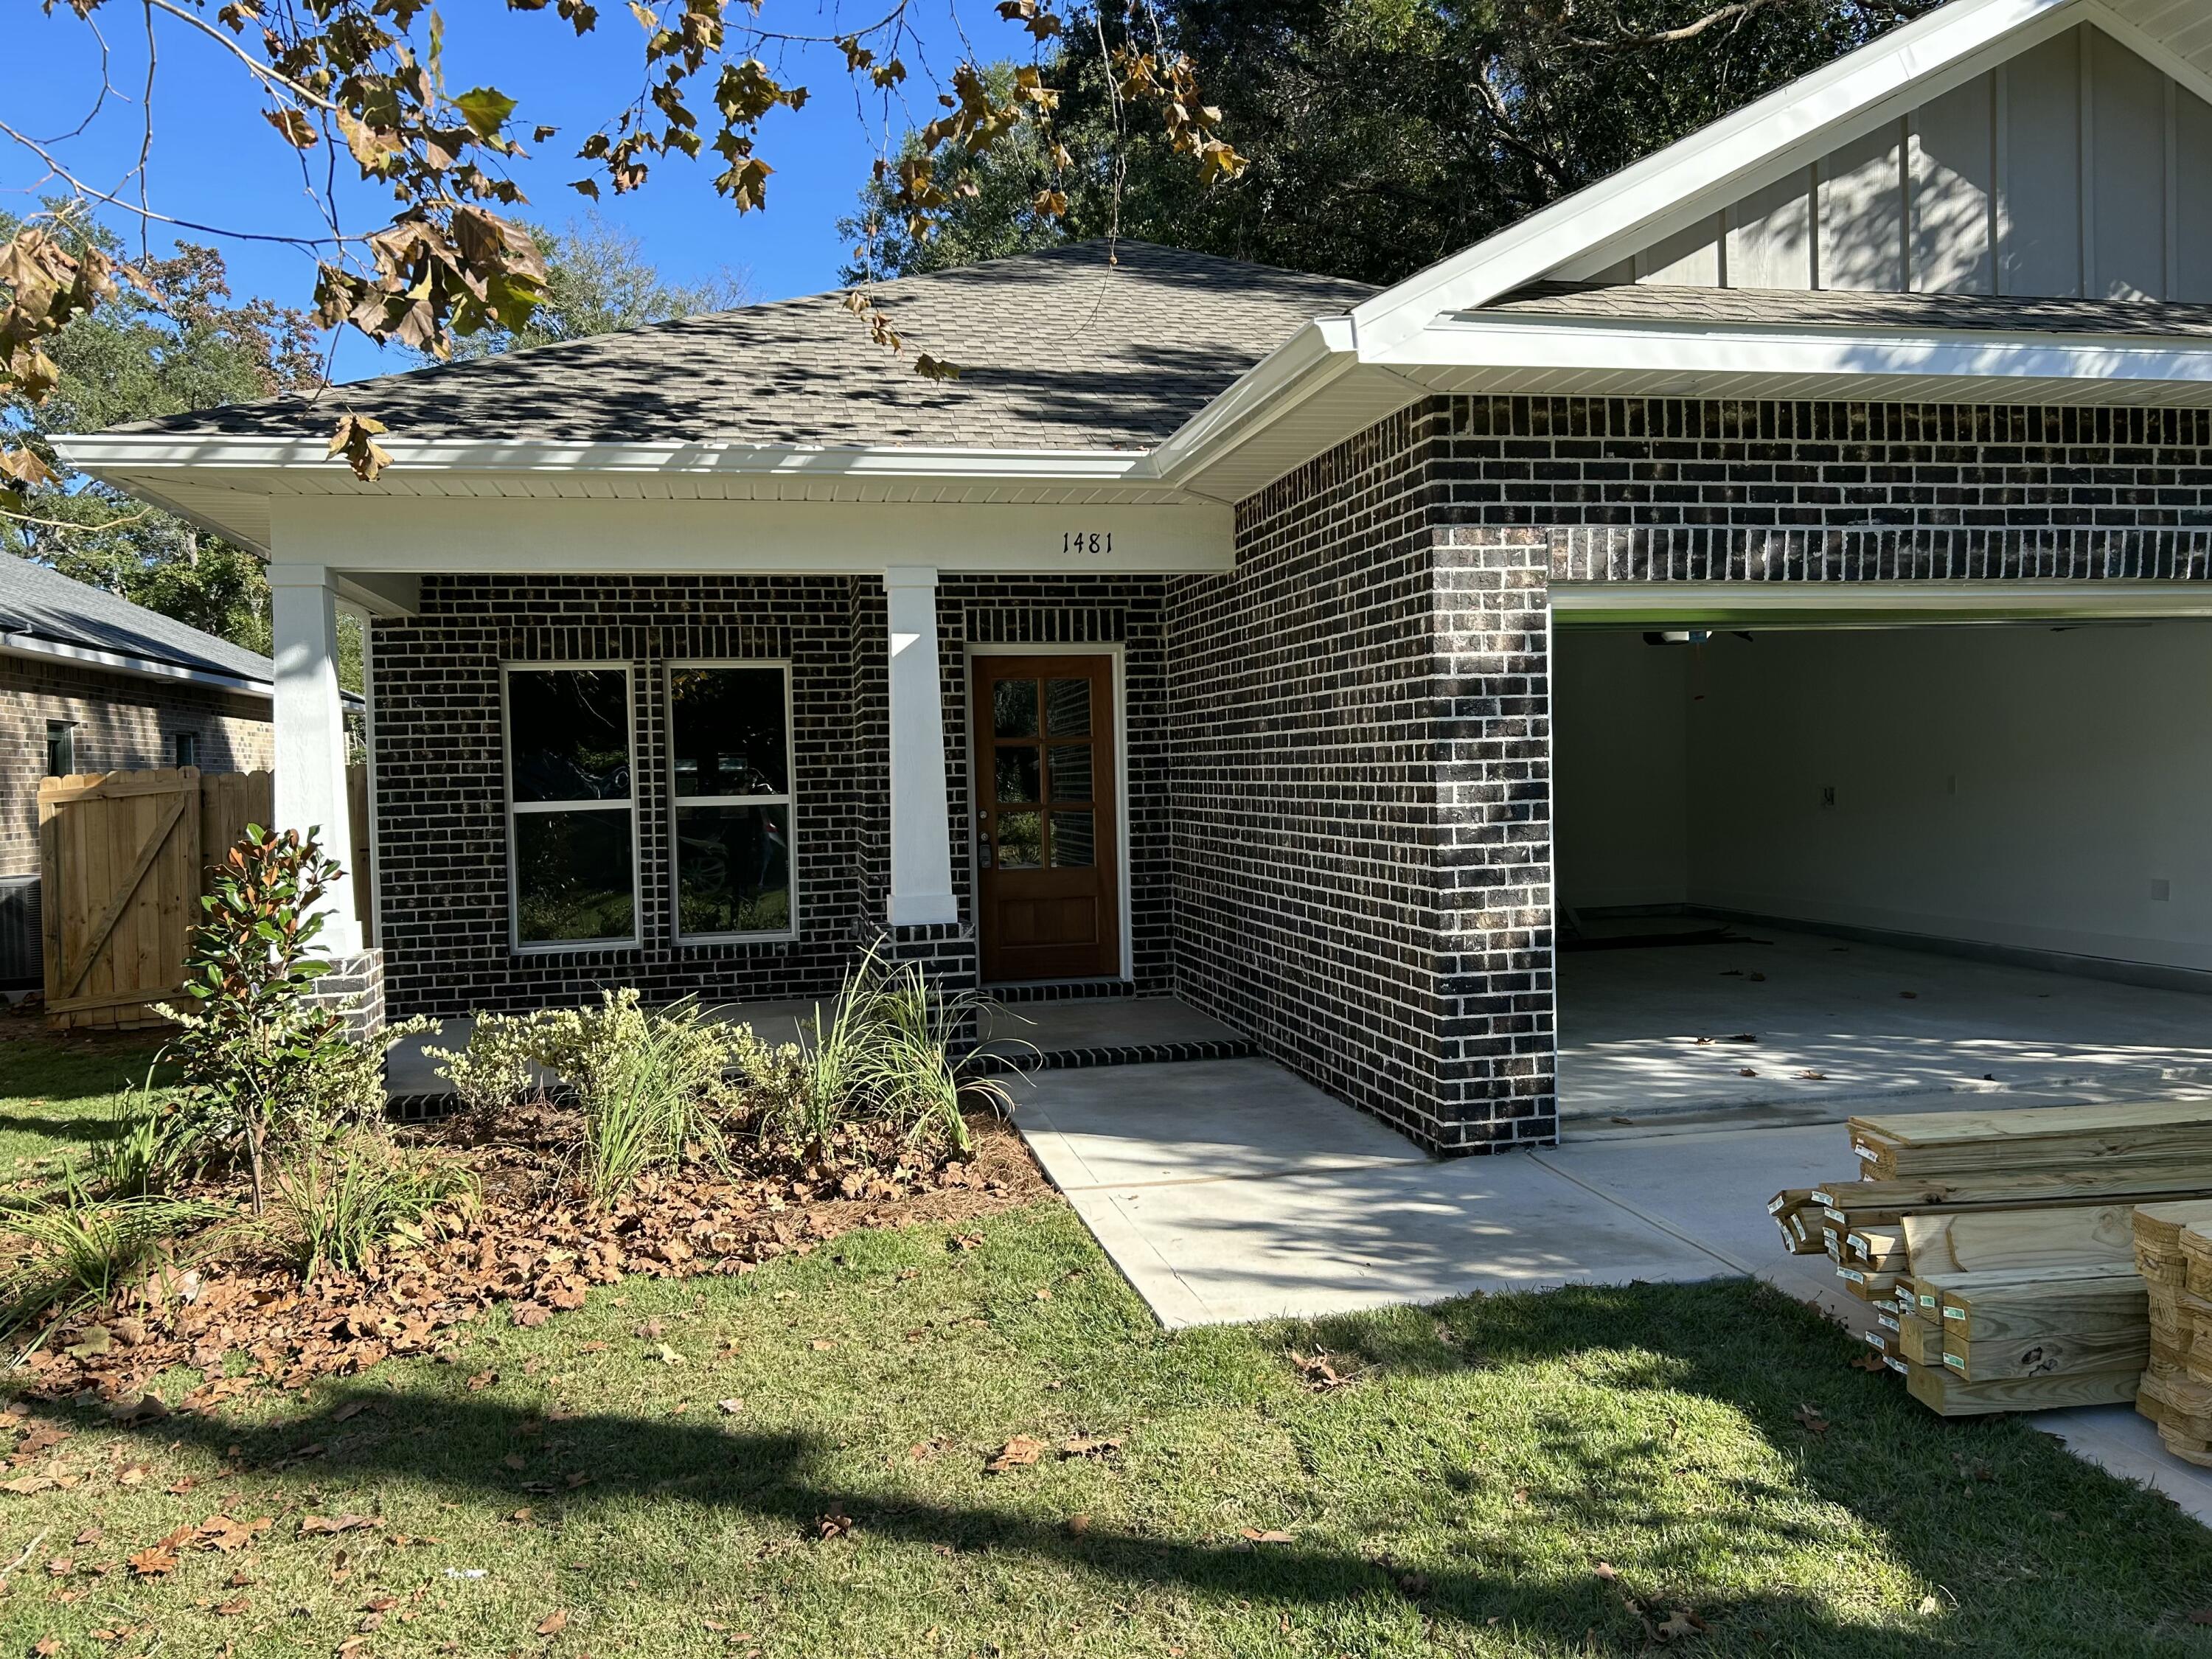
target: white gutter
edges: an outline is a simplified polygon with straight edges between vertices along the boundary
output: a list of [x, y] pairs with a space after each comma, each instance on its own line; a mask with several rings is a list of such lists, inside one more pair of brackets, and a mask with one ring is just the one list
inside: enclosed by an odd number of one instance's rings
[[2212, 389], [2212, 337], [2065, 334], [2024, 331], [1857, 329], [1826, 325], [1743, 325], [1700, 319], [1625, 321], [1475, 312], [1443, 318], [1389, 353], [1389, 364], [1409, 370], [1449, 368], [1790, 380], [1829, 377], [1877, 383], [1885, 379], [2083, 381]]
[[[398, 469], [433, 471], [763, 476], [802, 477], [1097, 483], [1121, 483], [1141, 467], [1146, 453], [1139, 450], [1031, 450], [916, 447], [761, 445], [700, 441], [593, 442], [513, 439], [427, 439], [393, 434], [378, 438]], [[56, 448], [66, 465], [88, 472], [140, 468], [188, 468], [207, 471], [303, 468], [342, 470], [324, 438], [107, 433], [56, 438]]]
[[183, 682], [268, 701], [273, 696], [271, 684], [223, 673], [40, 639], [24, 633], [0, 633], [0, 655], [65, 663], [92, 669], [146, 678]]

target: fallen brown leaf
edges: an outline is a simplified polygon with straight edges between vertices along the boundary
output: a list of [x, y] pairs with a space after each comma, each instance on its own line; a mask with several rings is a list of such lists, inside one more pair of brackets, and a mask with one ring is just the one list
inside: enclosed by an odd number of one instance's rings
[[717, 1409], [725, 1414], [734, 1415], [740, 1413], [744, 1408], [744, 1401], [738, 1397], [728, 1397], [716, 1402]]
[[499, 1373], [495, 1370], [487, 1369], [471, 1376], [467, 1380], [466, 1386], [470, 1391], [481, 1391], [495, 1384], [499, 1379]]
[[1078, 1435], [1066, 1440], [1059, 1449], [1064, 1458], [1106, 1457], [1118, 1452], [1123, 1443], [1121, 1438]]
[[302, 1536], [330, 1535], [362, 1528], [373, 1528], [380, 1524], [374, 1518], [346, 1513], [337, 1516], [303, 1516], [299, 1527], [299, 1534]]
[[1000, 1451], [986, 1462], [986, 1473], [1003, 1473], [1012, 1468], [1036, 1463], [1045, 1449], [1044, 1443], [1026, 1435], [1016, 1437], [1006, 1443]]
[[128, 1559], [128, 1564], [135, 1577], [146, 1578], [165, 1576], [173, 1571], [178, 1564], [178, 1558], [172, 1549], [156, 1546], [131, 1554]]
[[556, 1634], [565, 1628], [568, 1621], [567, 1611], [556, 1609], [539, 1622], [536, 1628], [536, 1634], [541, 1637], [550, 1637]]
[[1247, 1528], [1243, 1529], [1240, 1535], [1245, 1540], [1255, 1545], [1280, 1545], [1294, 1542], [1291, 1533], [1279, 1529], [1262, 1530]]
[[250, 1600], [247, 1596], [241, 1595], [223, 1602], [217, 1604], [213, 1610], [218, 1616], [235, 1616], [246, 1613], [250, 1607]]
[[1820, 1413], [1818, 1407], [1801, 1403], [1793, 1413], [1796, 1420], [1810, 1432], [1818, 1435], [1824, 1435], [1832, 1425]]

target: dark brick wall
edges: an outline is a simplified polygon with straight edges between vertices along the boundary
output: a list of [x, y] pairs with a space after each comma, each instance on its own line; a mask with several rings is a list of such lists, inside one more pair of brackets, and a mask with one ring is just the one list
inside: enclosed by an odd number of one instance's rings
[[1443, 589], [1431, 520], [1434, 414], [1418, 410], [1384, 422], [1242, 504], [1235, 574], [1176, 580], [1170, 595], [1177, 988], [1187, 999], [1244, 1030], [1308, 1077], [1433, 1145], [1457, 1144], [1470, 1117], [1484, 1136], [1512, 1133], [1510, 1109], [1469, 1113], [1463, 1096], [1486, 1062], [1446, 1029], [1460, 1019], [1462, 922], [1446, 904], [1464, 811], [1449, 799], [1461, 774], [1480, 761], [1458, 756], [1457, 700], [1443, 678], [1450, 660], [1477, 643], [1483, 598]]
[[[2212, 579], [2212, 413], [1440, 398], [1381, 422], [1241, 504], [1236, 572], [1202, 579], [948, 580], [939, 592], [954, 887], [966, 905], [971, 880], [964, 646], [969, 642], [1124, 644], [1136, 975], [1141, 989], [1179, 989], [1332, 1091], [1449, 1152], [1530, 1143], [1553, 1134], [1547, 588], [1566, 580]], [[387, 995], [396, 1013], [574, 1000], [611, 981], [714, 998], [819, 994], [880, 923], [887, 874], [887, 708], [881, 584], [866, 578], [537, 580], [457, 577], [432, 580], [421, 619], [377, 628]], [[508, 951], [496, 719], [499, 661], [604, 656], [642, 666], [638, 745], [647, 878], [644, 949], [526, 959]], [[686, 655], [787, 654], [796, 660], [802, 937], [795, 943], [673, 948], [669, 939], [659, 662]], [[905, 930], [898, 947], [963, 979], [975, 971], [973, 935], [955, 927]]]
[[[447, 575], [427, 580], [420, 617], [377, 624], [374, 635], [379, 857], [386, 997], [394, 1016], [577, 1003], [611, 984], [636, 984], [653, 999], [751, 1000], [822, 995], [834, 986], [865, 940], [880, 936], [888, 878], [888, 714], [884, 594], [879, 580], [847, 578], [510, 578]], [[641, 946], [520, 956], [510, 948], [498, 684], [501, 663], [605, 660], [631, 667], [637, 712], [634, 744], [641, 871]], [[782, 657], [792, 660], [798, 939], [751, 943], [677, 945], [672, 936], [664, 665], [674, 659]], [[1163, 769], [1161, 582], [1094, 580], [1018, 583], [949, 582], [939, 591], [955, 887], [966, 901], [969, 844], [963, 643], [968, 638], [1127, 644], [1133, 789], [1143, 805], [1133, 835], [1139, 974], [1156, 989], [1170, 980], [1164, 792], [1136, 781], [1136, 763]], [[973, 933], [959, 928], [900, 929], [899, 954], [924, 957], [956, 980], [975, 977]]]
[[70, 665], [0, 657], [0, 878], [36, 874], [40, 865], [36, 806], [38, 780], [46, 774], [46, 726], [52, 719], [76, 721], [76, 765], [80, 773], [172, 767], [176, 733], [191, 732], [198, 738], [199, 768], [210, 773], [265, 769], [272, 762], [272, 738], [267, 702], [211, 688], [99, 672]]
[[1763, 580], [2212, 578], [2212, 411], [1506, 398], [1440, 399], [1435, 471], [1439, 523], [1555, 529], [1553, 575], [1573, 580]]
[[2212, 580], [2212, 412], [1462, 398], [1433, 399], [1371, 428], [1241, 504], [1236, 574], [1176, 582], [1170, 592], [1178, 987], [1322, 1085], [1446, 1152], [1519, 1144], [1554, 1134], [1547, 605], [1554, 580]]

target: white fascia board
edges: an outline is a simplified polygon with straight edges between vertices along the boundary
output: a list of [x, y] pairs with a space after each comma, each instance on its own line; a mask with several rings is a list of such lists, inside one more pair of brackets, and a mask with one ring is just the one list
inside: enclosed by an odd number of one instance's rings
[[36, 638], [22, 634], [0, 633], [0, 655], [66, 664], [91, 670], [152, 679], [185, 683], [267, 701], [272, 694], [270, 682]]
[[1310, 320], [1212, 400], [1146, 456], [1135, 477], [1172, 483], [1187, 478], [1287, 410], [1316, 395], [1358, 364], [1354, 333], [1348, 314]]
[[2087, 0], [1952, 0], [1949, 3], [1366, 301], [1351, 313], [1362, 358], [1381, 361], [1440, 314], [1478, 307], [1630, 234], [1644, 234], [1692, 203], [1711, 211], [1762, 183], [1761, 169], [1778, 174], [1796, 155], [1849, 140], [1851, 120], [1869, 121], [1897, 100], [1934, 94], [1940, 75], [1959, 78], [2084, 17]]
[[[390, 434], [379, 439], [398, 470], [514, 474], [577, 473], [674, 476], [732, 475], [850, 478], [989, 480], [1091, 484], [1120, 482], [1140, 465], [1145, 452], [1135, 450], [1039, 450], [875, 446], [758, 445], [694, 441], [595, 443], [512, 439], [418, 439]], [[98, 434], [58, 439], [56, 447], [68, 466], [95, 474], [152, 468], [186, 468], [213, 471], [301, 469], [337, 475], [343, 471], [322, 439], [192, 434]]]
[[1905, 331], [1741, 325], [1696, 319], [1665, 323], [1515, 319], [1479, 313], [1443, 319], [1396, 348], [1389, 362], [1409, 372], [1428, 368], [1676, 375], [1688, 381], [1700, 376], [1844, 377], [1876, 382], [1885, 379], [2090, 381], [2203, 388], [2212, 396], [2212, 339], [1969, 331]]

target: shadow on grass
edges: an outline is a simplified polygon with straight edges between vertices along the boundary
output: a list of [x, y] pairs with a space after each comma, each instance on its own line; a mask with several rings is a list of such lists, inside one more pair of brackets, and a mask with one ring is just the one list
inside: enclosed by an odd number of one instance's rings
[[[1771, 1587], [1697, 1595], [1695, 1611], [1713, 1626], [1701, 1651], [1888, 1654], [2212, 1652], [2212, 1635], [2185, 1624], [2187, 1611], [2212, 1601], [2212, 1535], [2014, 1421], [1943, 1423], [1910, 1401], [1893, 1381], [1847, 1370], [1848, 1345], [1796, 1304], [1737, 1280], [1704, 1286], [1625, 1287], [1466, 1302], [1292, 1328], [1293, 1337], [1318, 1337], [1346, 1365], [1373, 1365], [1403, 1382], [1533, 1362], [1569, 1361], [1602, 1389], [1694, 1395], [1734, 1411], [1778, 1455], [1710, 1483], [1696, 1506], [1669, 1500], [1670, 1467], [1686, 1456], [1647, 1413], [1627, 1430], [1590, 1422], [1570, 1399], [1536, 1399], [1529, 1453], [1547, 1473], [1531, 1481], [1529, 1536], [1469, 1538], [1449, 1565], [1421, 1564], [1419, 1576], [1358, 1553], [1297, 1541], [1256, 1547], [1096, 1525], [1081, 1534], [1008, 1498], [934, 1506], [836, 1478], [830, 1437], [749, 1432], [716, 1422], [600, 1413], [540, 1422], [531, 1411], [488, 1397], [354, 1389], [309, 1418], [265, 1429], [198, 1417], [167, 1418], [139, 1431], [268, 1468], [320, 1441], [329, 1481], [405, 1475], [461, 1498], [538, 1504], [544, 1520], [643, 1497], [743, 1513], [811, 1538], [824, 1516], [848, 1516], [864, 1537], [1046, 1562], [1132, 1586], [1170, 1586], [1218, 1605], [1260, 1601], [1322, 1609], [1401, 1598], [1429, 1620], [1514, 1630], [1519, 1640], [1606, 1651], [1641, 1650], [1647, 1633], [1623, 1605], [1623, 1591], [1650, 1598], [1655, 1621], [1666, 1616], [1669, 1559], [1695, 1578], [1699, 1552], [1726, 1560], [1729, 1581]], [[1824, 1597], [1792, 1586], [1790, 1558], [1818, 1546], [1879, 1552], [1959, 1596], [1957, 1614], [1881, 1628], [1846, 1619], [1850, 1595]], [[1421, 1475], [1400, 1470], [1348, 1495], [1340, 1534], [1389, 1534]], [[1626, 1534], [1653, 1540], [1650, 1559], [1611, 1586], [1572, 1556], [1575, 1540]], [[500, 1457], [526, 1447], [573, 1489], [535, 1498]], [[1471, 1495], [1498, 1477], [1477, 1468], [1447, 1478]], [[1860, 1539], [1824, 1504], [1849, 1509], [1869, 1530]], [[376, 1407], [343, 1424], [336, 1414], [355, 1399]], [[1797, 1408], [1817, 1404], [1826, 1428], [1809, 1427]]]

